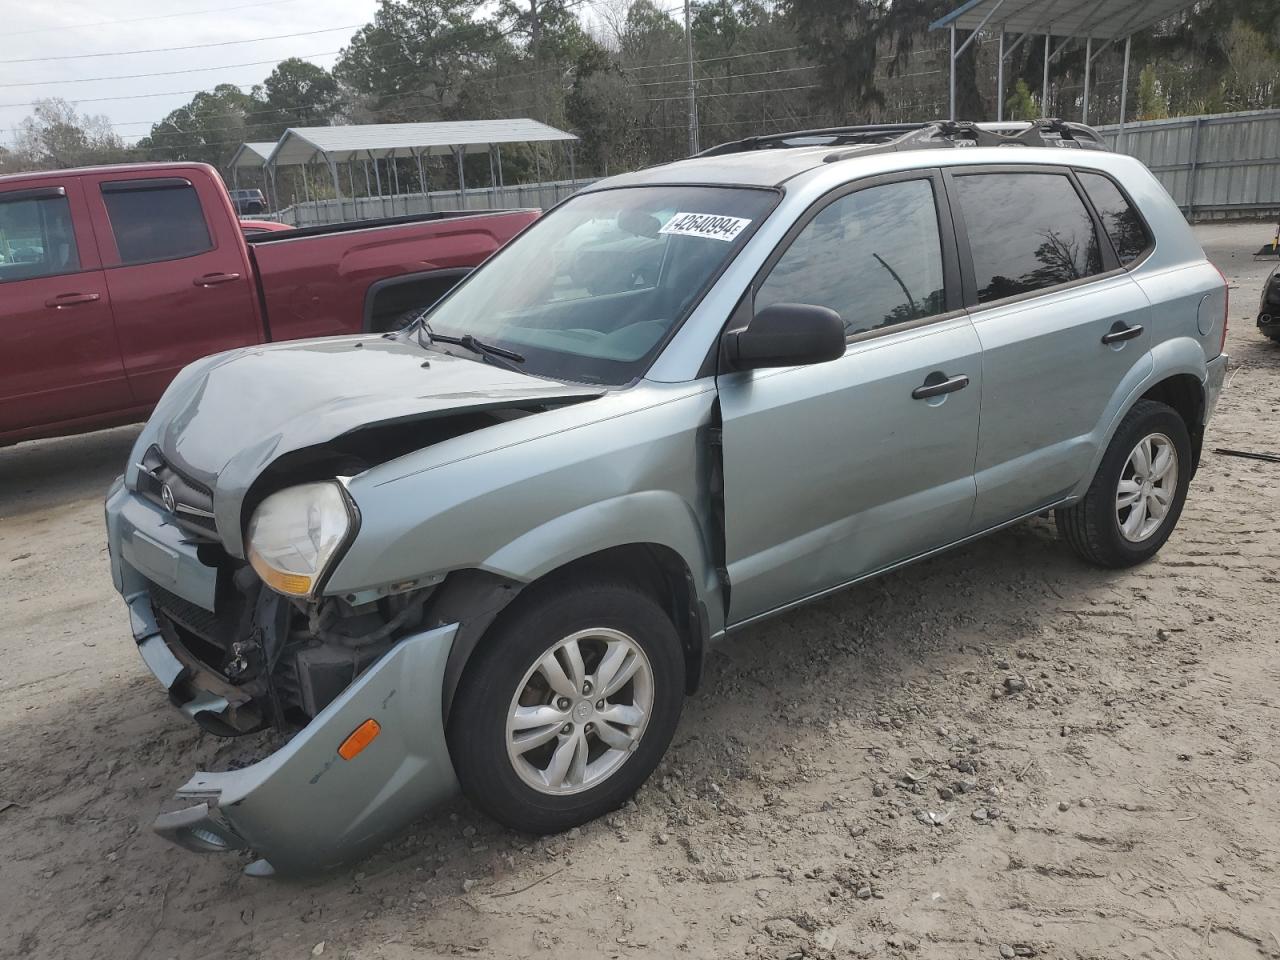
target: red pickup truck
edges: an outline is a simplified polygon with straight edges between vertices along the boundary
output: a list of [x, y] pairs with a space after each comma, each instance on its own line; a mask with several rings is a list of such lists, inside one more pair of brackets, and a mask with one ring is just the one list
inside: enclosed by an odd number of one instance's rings
[[536, 218], [538, 211], [454, 212], [244, 235], [222, 179], [209, 165], [166, 163], [87, 168], [0, 177], [0, 445], [142, 420], [179, 369], [192, 360], [218, 351], [277, 340], [389, 329], [408, 311], [430, 305], [476, 265]]

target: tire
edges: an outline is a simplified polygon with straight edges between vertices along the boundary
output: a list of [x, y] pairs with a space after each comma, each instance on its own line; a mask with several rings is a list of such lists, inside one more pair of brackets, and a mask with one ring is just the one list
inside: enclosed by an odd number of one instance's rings
[[[1181, 416], [1167, 404], [1141, 399], [1123, 418], [1084, 497], [1076, 504], [1055, 511], [1055, 523], [1060, 534], [1077, 554], [1090, 563], [1107, 568], [1122, 568], [1142, 563], [1159, 551], [1175, 527], [1183, 507], [1192, 472], [1192, 449], [1187, 427]], [[1130, 460], [1140, 443], [1150, 443], [1159, 464], [1166, 448], [1172, 450], [1175, 481], [1170, 484], [1167, 470], [1162, 479], [1153, 479], [1159, 468], [1148, 472], [1153, 482], [1143, 483]], [[1121, 511], [1120, 496], [1133, 497], [1135, 505]], [[1160, 517], [1153, 516], [1163, 502], [1162, 493], [1169, 499]], [[1143, 511], [1149, 503], [1151, 509], [1135, 517], [1135, 511]], [[1131, 485], [1137, 485], [1138, 492], [1133, 494]], [[1119, 490], [1123, 481], [1127, 490]]]
[[[446, 734], [454, 768], [465, 795], [490, 817], [511, 828], [534, 834], [557, 833], [590, 820], [621, 806], [650, 776], [669, 745], [682, 710], [685, 686], [684, 655], [676, 629], [662, 608], [646, 594], [624, 583], [598, 582], [548, 588], [520, 600], [500, 618], [466, 668], [456, 692]], [[602, 700], [597, 689], [571, 699], [563, 694], [578, 689], [570, 678], [576, 669], [565, 651], [571, 644], [579, 650], [582, 663], [580, 676], [587, 685], [596, 682], [605, 653], [615, 644], [624, 653], [617, 676], [636, 664], [632, 677]], [[561, 668], [560, 693], [552, 688], [541, 666], [552, 655]], [[517, 737], [540, 744], [520, 752]], [[557, 760], [567, 757], [561, 778], [557, 783]], [[610, 722], [604, 718], [634, 720], [643, 714], [643, 723]], [[531, 710], [548, 721], [533, 724]]]

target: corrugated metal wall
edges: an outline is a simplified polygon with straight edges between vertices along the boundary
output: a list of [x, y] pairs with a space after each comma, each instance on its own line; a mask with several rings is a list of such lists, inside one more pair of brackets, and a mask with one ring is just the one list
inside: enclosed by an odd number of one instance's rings
[[1190, 219], [1242, 218], [1280, 215], [1280, 110], [1264, 110], [1126, 123], [1123, 143], [1117, 146], [1118, 125], [1098, 127], [1111, 147], [1140, 159], [1153, 171]]

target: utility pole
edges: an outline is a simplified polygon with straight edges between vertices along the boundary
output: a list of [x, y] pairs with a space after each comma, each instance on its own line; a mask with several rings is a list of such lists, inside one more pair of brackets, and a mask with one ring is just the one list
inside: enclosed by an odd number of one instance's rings
[[699, 144], [695, 79], [690, 7], [690, 0], [684, 0], [684, 14], [687, 56], [688, 104], [688, 149], [691, 156], [699, 153]]

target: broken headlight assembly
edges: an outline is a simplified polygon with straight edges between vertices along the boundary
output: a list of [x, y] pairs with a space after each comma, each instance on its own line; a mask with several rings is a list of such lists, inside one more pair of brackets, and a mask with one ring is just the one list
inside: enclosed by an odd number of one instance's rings
[[287, 596], [304, 598], [313, 596], [336, 559], [354, 534], [357, 526], [355, 509], [344, 489], [336, 481], [301, 484], [267, 496], [252, 514], [247, 533], [247, 556], [253, 568], [268, 587]]

